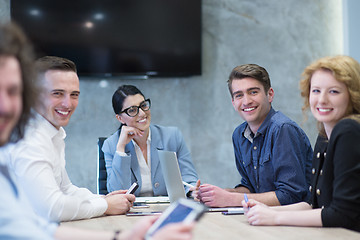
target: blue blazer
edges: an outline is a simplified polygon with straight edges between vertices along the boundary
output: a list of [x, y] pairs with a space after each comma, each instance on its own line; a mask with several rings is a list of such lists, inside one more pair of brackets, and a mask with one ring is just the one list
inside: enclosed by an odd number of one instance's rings
[[[154, 196], [168, 196], [158, 156], [157, 149], [176, 152], [183, 181], [195, 185], [198, 177], [191, 159], [190, 153], [186, 145], [179, 129], [175, 127], [166, 127], [150, 124], [151, 134], [151, 142], [150, 146], [151, 160], [151, 177]], [[104, 141], [102, 149], [105, 158], [107, 174], [107, 188], [109, 192], [116, 190], [129, 188], [133, 182], [138, 181], [139, 187], [135, 193], [137, 197], [140, 193], [142, 182], [138, 161], [133, 143], [130, 142], [126, 145], [125, 150], [127, 156], [121, 156], [115, 152], [118, 141], [120, 130], [114, 133], [114, 134]], [[184, 191], [188, 192], [187, 186]]]

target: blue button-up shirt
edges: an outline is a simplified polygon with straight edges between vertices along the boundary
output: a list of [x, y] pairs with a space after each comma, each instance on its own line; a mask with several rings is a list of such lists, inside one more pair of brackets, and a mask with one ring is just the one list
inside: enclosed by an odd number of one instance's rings
[[309, 196], [310, 173], [312, 157], [313, 152], [309, 140], [303, 130], [293, 121], [280, 112], [271, 108], [266, 118], [258, 130], [258, 132], [253, 135], [247, 123], [245, 122], [236, 128], [233, 134], [233, 141], [236, 165], [238, 170], [242, 177], [241, 183], [237, 186], [243, 186], [249, 189], [253, 193], [260, 193], [274, 191], [281, 205], [289, 204], [307, 200]]

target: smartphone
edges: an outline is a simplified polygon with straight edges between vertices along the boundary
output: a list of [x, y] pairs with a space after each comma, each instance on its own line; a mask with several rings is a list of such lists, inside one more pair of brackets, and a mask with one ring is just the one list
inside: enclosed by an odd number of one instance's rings
[[156, 221], [149, 229], [146, 234], [145, 239], [149, 239], [160, 229], [166, 225], [170, 223], [174, 223], [179, 222], [190, 223], [199, 220], [200, 218], [206, 210], [206, 207], [202, 204], [189, 199], [182, 198], [177, 201], [171, 204]]
[[134, 202], [132, 208], [149, 208], [150, 206], [144, 203], [138, 202]]
[[137, 182], [134, 182], [130, 187], [126, 193], [127, 194], [132, 194], [137, 190], [139, 186]]
[[244, 212], [222, 212], [223, 215], [244, 215]]
[[155, 215], [159, 215], [163, 213], [161, 212], [130, 212], [126, 213], [126, 216], [144, 216]]

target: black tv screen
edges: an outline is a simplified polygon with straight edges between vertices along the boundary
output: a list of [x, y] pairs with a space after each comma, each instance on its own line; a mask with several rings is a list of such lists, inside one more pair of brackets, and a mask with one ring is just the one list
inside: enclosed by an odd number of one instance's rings
[[11, 0], [11, 18], [21, 26], [33, 43], [38, 56], [53, 55], [68, 58], [76, 63], [79, 75], [118, 76], [182, 76], [201, 75], [201, 0], [61, 0]]

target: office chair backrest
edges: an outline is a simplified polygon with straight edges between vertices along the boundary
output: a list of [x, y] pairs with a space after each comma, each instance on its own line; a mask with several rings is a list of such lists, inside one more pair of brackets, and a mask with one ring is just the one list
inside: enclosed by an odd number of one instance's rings
[[102, 150], [102, 148], [103, 144], [106, 139], [105, 137], [99, 137], [98, 142], [98, 184], [98, 194], [102, 194], [105, 195], [108, 193], [107, 188], [107, 173], [105, 165], [105, 161], [104, 154]]

